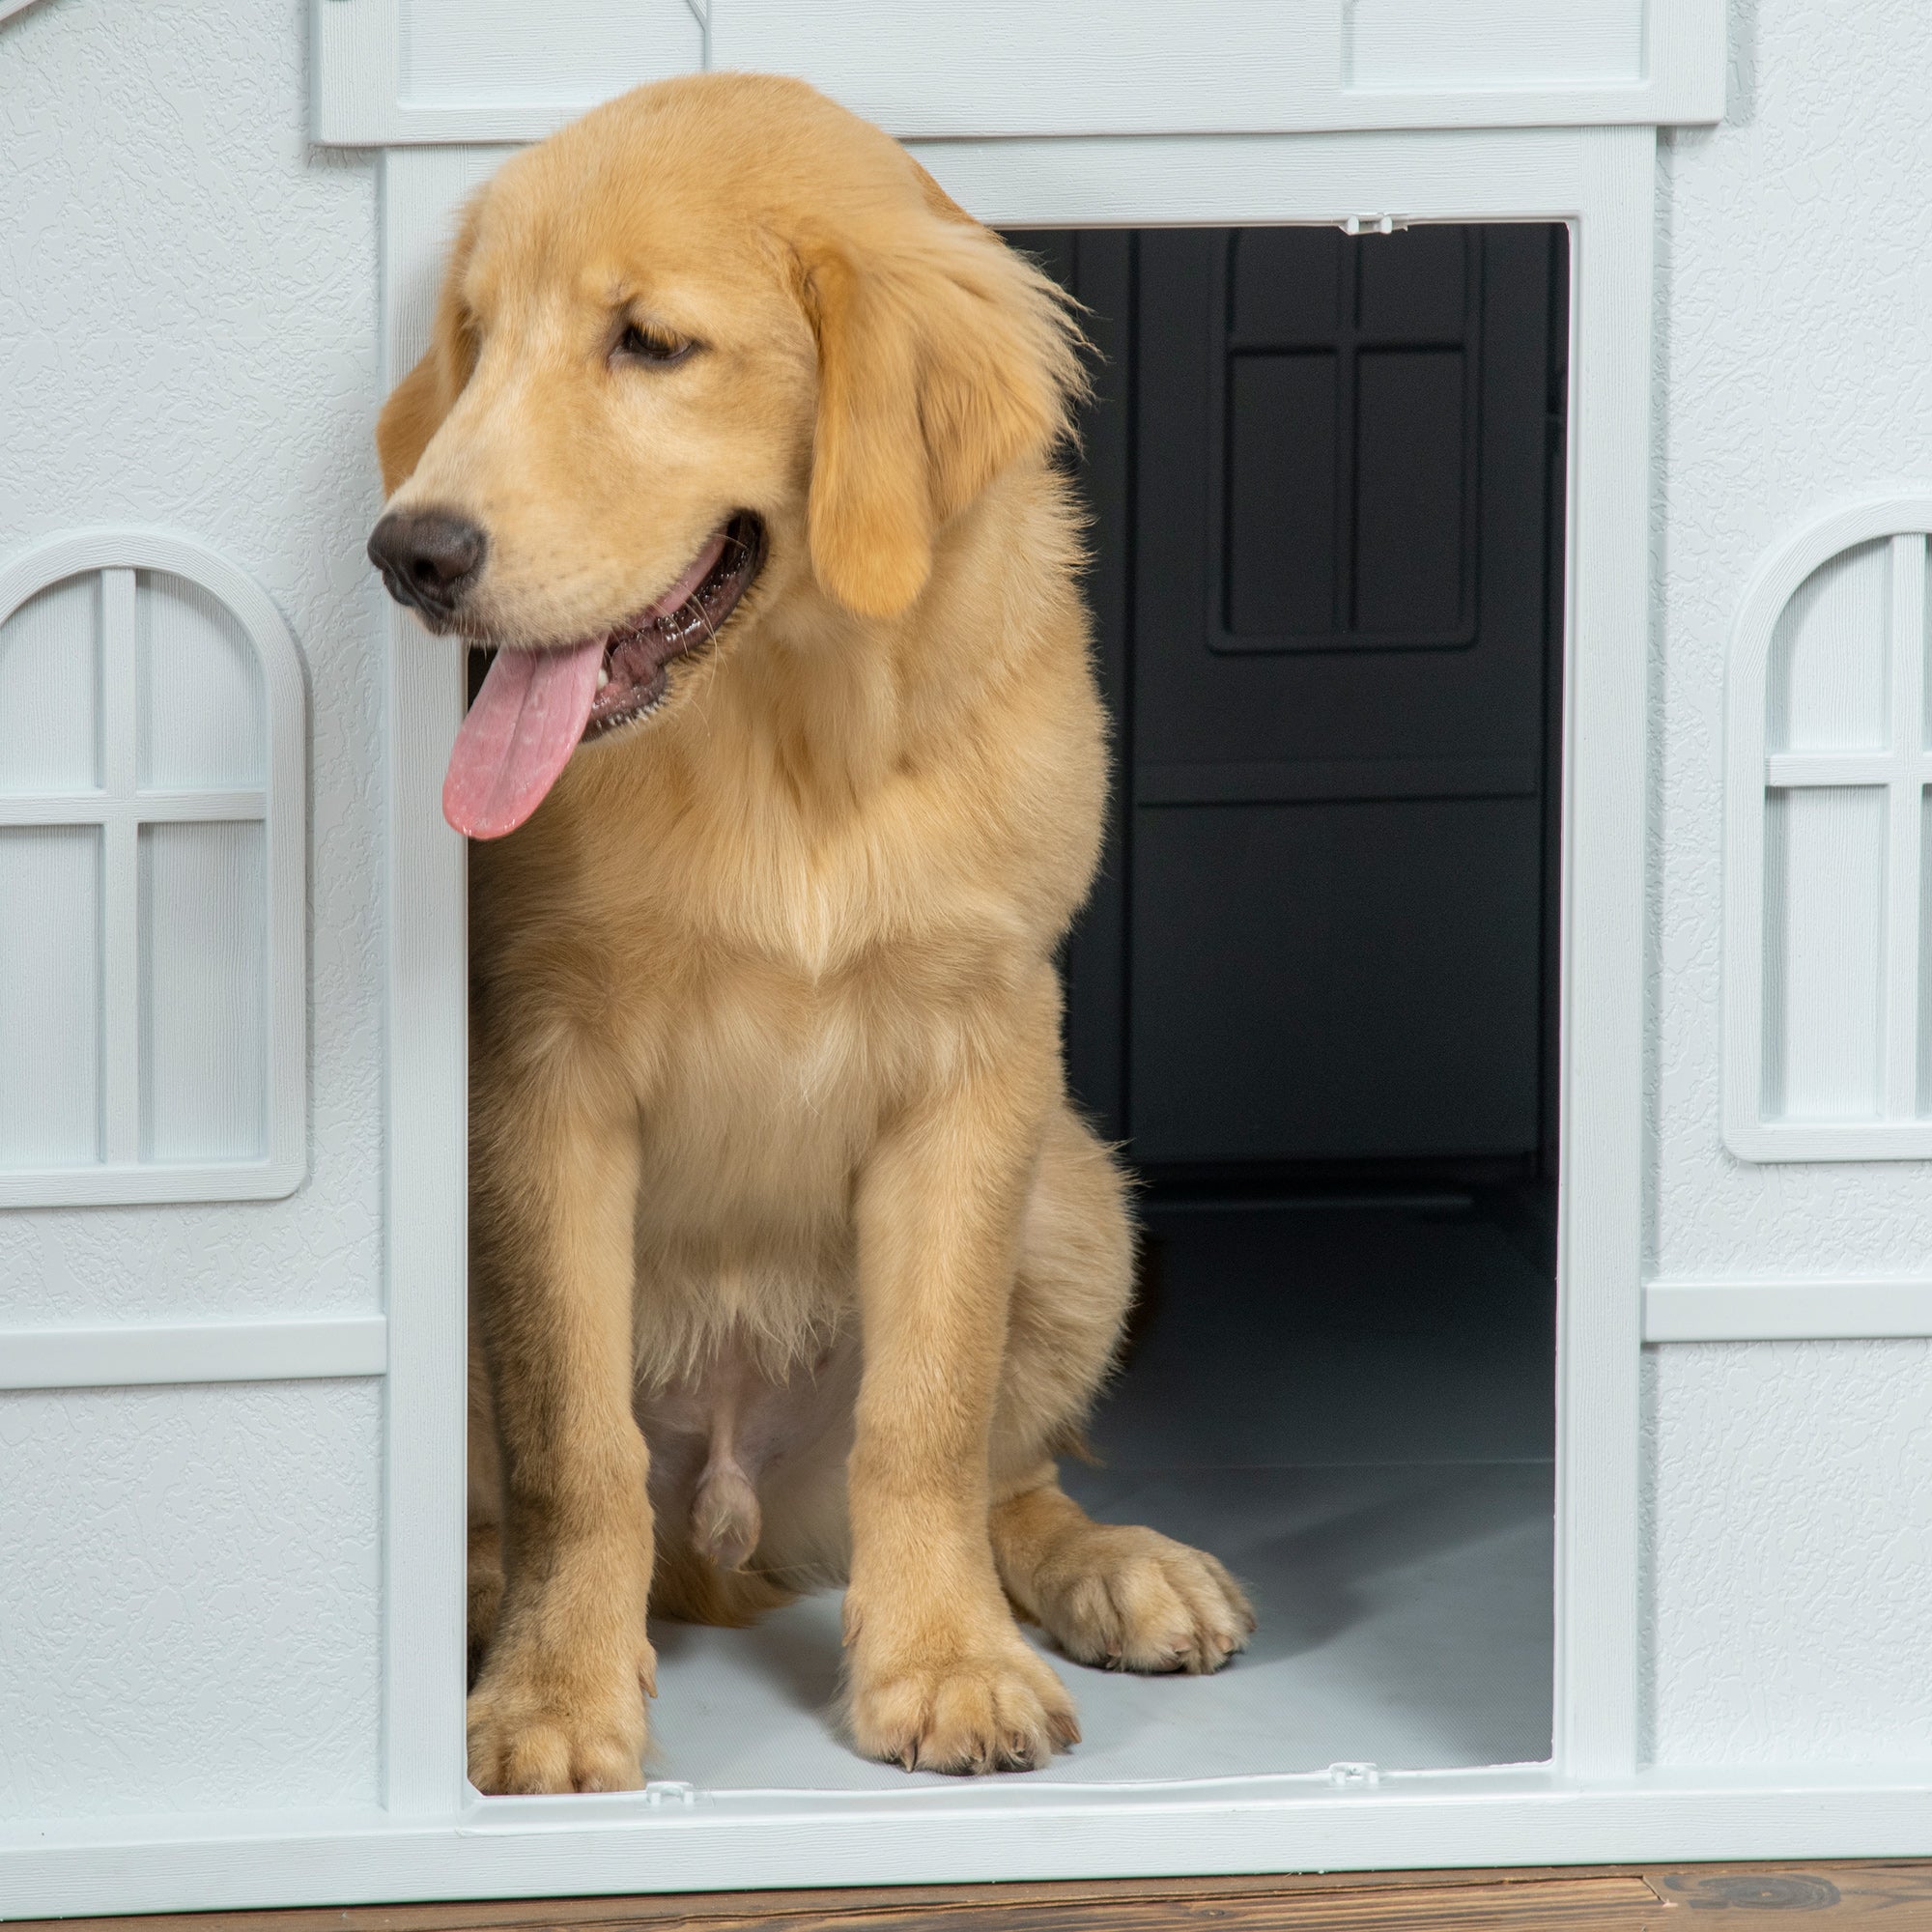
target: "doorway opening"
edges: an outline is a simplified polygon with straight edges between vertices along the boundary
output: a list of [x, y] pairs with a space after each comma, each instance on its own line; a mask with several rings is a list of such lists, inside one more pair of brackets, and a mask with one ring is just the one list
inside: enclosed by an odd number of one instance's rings
[[[1096, 661], [1115, 723], [1114, 791], [1102, 878], [1065, 953], [1068, 1075], [1081, 1103], [1142, 1177], [1143, 1291], [1121, 1372], [1093, 1423], [1099, 1466], [1064, 1465], [1065, 1486], [1102, 1520], [1142, 1522], [1219, 1553], [1254, 1590], [1262, 1622], [1252, 1648], [1214, 1679], [1132, 1679], [1067, 1665], [1085, 1741], [1025, 1786], [1321, 1772], [1337, 1765], [1424, 1770], [1535, 1762], [1550, 1757], [1553, 1641], [1558, 898], [1570, 259], [1563, 226], [1489, 223], [1352, 236], [1322, 228], [1028, 231], [1010, 236], [1079, 298], [1101, 359], [1074, 462], [1089, 508]], [[828, 1723], [839, 1656], [837, 1596], [798, 1602], [749, 1632], [661, 1626], [653, 1775], [713, 1789], [897, 1790], [937, 1780], [857, 1760]]]

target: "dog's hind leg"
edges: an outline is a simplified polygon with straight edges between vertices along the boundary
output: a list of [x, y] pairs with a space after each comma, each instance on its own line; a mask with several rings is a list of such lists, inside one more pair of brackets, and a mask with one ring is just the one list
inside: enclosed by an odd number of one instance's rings
[[1002, 1582], [1021, 1614], [1046, 1631], [1067, 1657], [1082, 1663], [1145, 1672], [1213, 1672], [1247, 1643], [1256, 1622], [1244, 1593], [1218, 1559], [1144, 1527], [1098, 1524], [1063, 1492], [1049, 1463], [1035, 1486], [993, 1506], [989, 1521]]
[[486, 1366], [472, 1316], [469, 1345], [468, 1475], [468, 1682], [473, 1687], [493, 1636], [504, 1588], [502, 1535], [501, 1462]]
[[1146, 1528], [1094, 1523], [1060, 1488], [1052, 1456], [1078, 1443], [1086, 1412], [1113, 1359], [1131, 1294], [1132, 1251], [1122, 1178], [1104, 1149], [1070, 1113], [1064, 1113], [1048, 1132], [1026, 1221], [994, 1446], [990, 1533], [1001, 1580], [1012, 1604], [1076, 1662], [1141, 1671], [1213, 1671], [1245, 1644], [1256, 1624], [1246, 1597], [1219, 1560]]

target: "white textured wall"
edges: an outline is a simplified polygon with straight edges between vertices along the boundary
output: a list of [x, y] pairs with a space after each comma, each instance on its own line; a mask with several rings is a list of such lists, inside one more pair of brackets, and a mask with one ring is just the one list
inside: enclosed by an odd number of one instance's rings
[[1660, 1762], [1695, 1765], [1802, 1763], [1873, 1766], [1932, 1755], [1932, 1344], [1915, 1340], [1671, 1346], [1655, 1351], [1648, 1375], [1656, 1486], [1651, 1523], [1660, 1559], [1649, 1595], [1655, 1651], [1651, 1749]]
[[[376, 403], [375, 164], [308, 146], [303, 0], [44, 0], [0, 27], [0, 557], [75, 525], [154, 523], [206, 539], [261, 582], [288, 620], [309, 667], [313, 771], [310, 840], [312, 1091], [311, 1179], [288, 1202], [0, 1214], [0, 1323], [374, 1307], [380, 1295], [380, 638], [361, 544], [377, 499], [369, 437]], [[375, 1382], [0, 1395], [0, 1817], [369, 1801], [378, 1792], [380, 1390]]]
[[[1932, 488], [1932, 117], [1924, 83], [1925, 10], [1917, 0], [1733, 0], [1730, 110], [1721, 128], [1664, 135], [1660, 155], [1658, 387], [1660, 618], [1655, 694], [1660, 732], [1654, 1245], [1660, 1274], [1932, 1274], [1932, 1175], [1924, 1164], [1744, 1166], [1721, 1147], [1719, 1075], [1721, 732], [1724, 649], [1744, 581], [1760, 554], [1824, 503], [1902, 481]], [[1660, 1760], [1703, 1763], [1932, 1758], [1932, 1355], [1918, 1342], [1681, 1346], [1659, 1350], [1651, 1366], [1651, 1728]]]
[[260, 581], [289, 622], [309, 668], [313, 765], [310, 853], [312, 1086], [310, 1179], [289, 1202], [0, 1215], [0, 1322], [373, 1306], [380, 1264], [380, 630], [362, 543], [378, 501], [370, 439], [377, 390], [375, 161], [306, 143], [306, 9], [300, 0], [45, 0], [0, 27], [0, 558], [65, 528], [99, 523], [160, 524], [205, 539]]
[[380, 1709], [380, 1390], [373, 1381], [0, 1393], [0, 1819], [375, 1802]]
[[1749, 1166], [1731, 1160], [1721, 1144], [1719, 1027], [1723, 662], [1744, 580], [1762, 554], [1821, 505], [1904, 480], [1932, 489], [1932, 115], [1925, 84], [1926, 12], [1919, 0], [1733, 0], [1730, 113], [1721, 128], [1666, 134], [1661, 142], [1659, 368], [1661, 672], [1654, 685], [1662, 734], [1658, 947], [1662, 974], [1656, 1059], [1656, 1261], [1663, 1275], [1932, 1271], [1932, 1175], [1922, 1163]]

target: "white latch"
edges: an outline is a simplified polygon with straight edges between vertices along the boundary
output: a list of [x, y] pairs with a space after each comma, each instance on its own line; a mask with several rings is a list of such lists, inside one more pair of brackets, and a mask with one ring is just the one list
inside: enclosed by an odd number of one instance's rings
[[655, 1807], [673, 1805], [687, 1807], [695, 1805], [697, 1796], [696, 1787], [689, 1782], [680, 1780], [651, 1780], [645, 1784], [642, 1795], [646, 1804]]
[[1345, 233], [1352, 237], [1373, 233], [1386, 235], [1405, 229], [1409, 225], [1408, 218], [1388, 213], [1358, 213], [1345, 218], [1341, 225]]
[[1338, 1788], [1353, 1789], [1374, 1787], [1379, 1783], [1378, 1766], [1370, 1762], [1337, 1762], [1328, 1767], [1327, 1776], [1331, 1784]]

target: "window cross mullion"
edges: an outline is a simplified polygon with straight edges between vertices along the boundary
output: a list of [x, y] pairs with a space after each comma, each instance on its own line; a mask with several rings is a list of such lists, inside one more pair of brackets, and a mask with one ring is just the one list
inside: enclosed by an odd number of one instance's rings
[[1890, 543], [1889, 732], [1895, 763], [1889, 786], [1886, 916], [1885, 1116], [1892, 1120], [1913, 1120], [1919, 1110], [1918, 1094], [1922, 810], [1923, 691], [1926, 606], [1926, 536], [1921, 531], [1894, 534]]
[[[140, 1037], [139, 827], [130, 812], [116, 812], [102, 825], [100, 912], [102, 1027], [102, 1154], [108, 1165], [132, 1165], [140, 1154]], [[137, 784], [138, 723], [136, 577], [132, 569], [111, 568], [101, 571], [101, 697], [103, 790], [112, 801], [131, 801]]]

